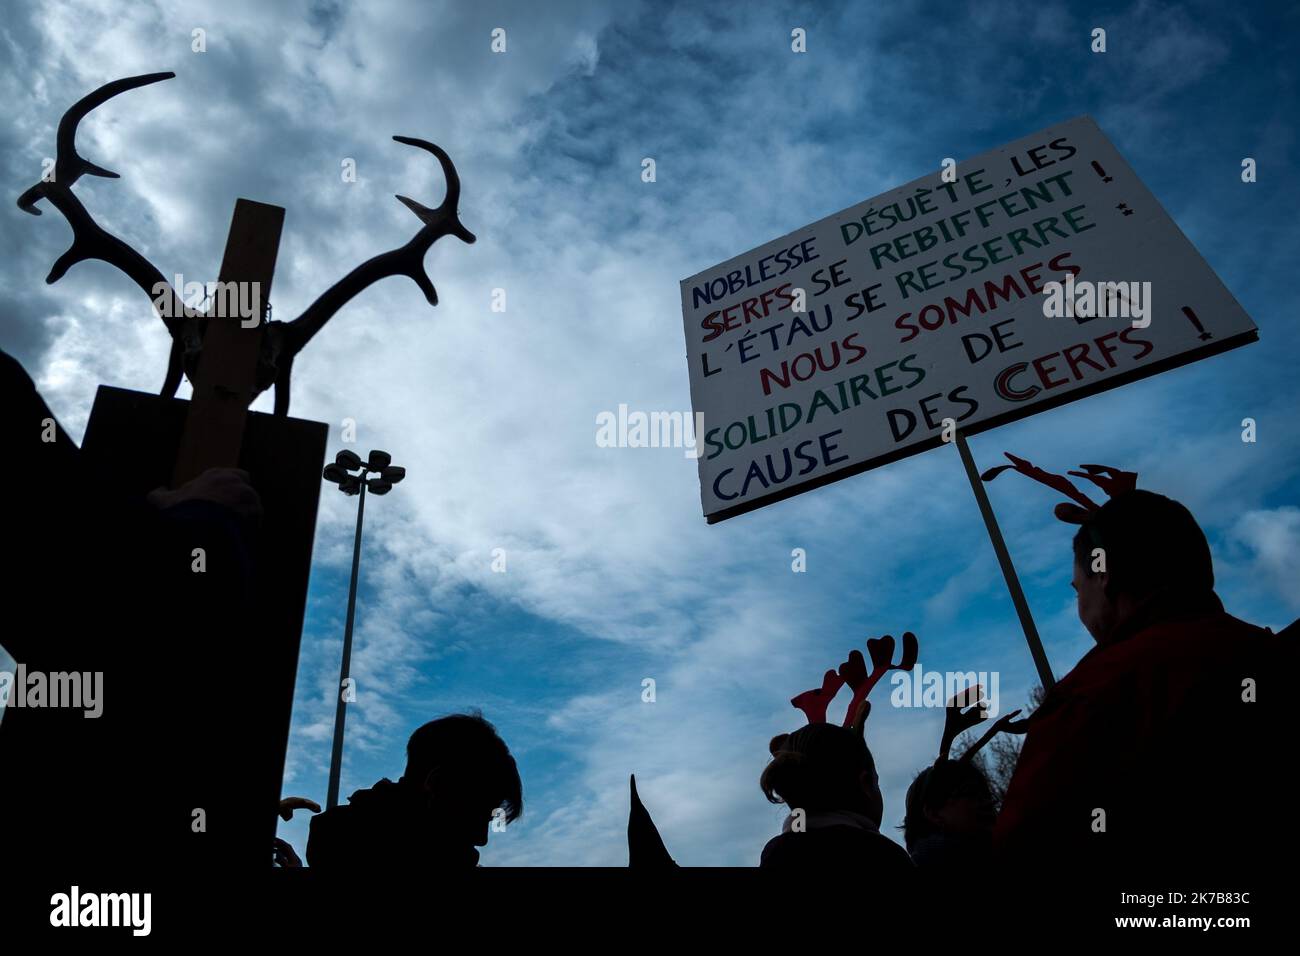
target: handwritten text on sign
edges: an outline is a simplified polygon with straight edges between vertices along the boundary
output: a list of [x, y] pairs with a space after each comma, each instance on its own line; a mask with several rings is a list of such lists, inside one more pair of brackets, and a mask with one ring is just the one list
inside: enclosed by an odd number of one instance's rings
[[704, 421], [699, 469], [704, 514], [716, 521], [935, 446], [953, 426], [970, 434], [1254, 340], [1256, 327], [1090, 117], [1079, 117], [876, 197], [683, 281], [681, 289], [693, 405]]

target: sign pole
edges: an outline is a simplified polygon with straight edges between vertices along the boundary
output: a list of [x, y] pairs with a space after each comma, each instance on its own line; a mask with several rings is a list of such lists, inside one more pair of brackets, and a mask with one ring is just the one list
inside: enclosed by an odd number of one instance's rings
[[955, 442], [999, 563], [1037, 669], [1044, 691], [1050, 691], [1054, 685], [1054, 678], [1041, 641], [988, 497], [963, 434], [959, 429], [955, 434]]
[[354, 546], [354, 552], [347, 609], [345, 632], [332, 751], [327, 793], [327, 810], [337, 806], [340, 783], [346, 712], [345, 684], [350, 675], [350, 663], [362, 530], [365, 497], [367, 482], [363, 479], [360, 483], [360, 490]]

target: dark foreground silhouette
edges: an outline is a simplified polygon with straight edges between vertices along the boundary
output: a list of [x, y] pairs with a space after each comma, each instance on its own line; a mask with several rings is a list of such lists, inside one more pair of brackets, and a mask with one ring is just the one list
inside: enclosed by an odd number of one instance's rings
[[[216, 790], [232, 785], [227, 768], [238, 766], [238, 741], [221, 731], [238, 696], [238, 668], [227, 662], [241, 626], [253, 569], [249, 555], [259, 519], [259, 502], [244, 473], [231, 469], [212, 470], [180, 488], [131, 499], [114, 494], [112, 477], [94, 469], [70, 440], [17, 362], [0, 351], [0, 426], [12, 455], [30, 476], [19, 502], [7, 510], [5, 545], [0, 551], [0, 576], [12, 606], [2, 643], [27, 675], [77, 675], [59, 681], [97, 682], [102, 694], [100, 715], [88, 716], [85, 708], [31, 700], [7, 707], [0, 723], [0, 759], [5, 770], [0, 802], [8, 858], [19, 866], [57, 866], [69, 874], [91, 867], [121, 872], [158, 871], [181, 864], [201, 868], [220, 845], [195, 832], [195, 822]], [[207, 570], [194, 574], [194, 549], [203, 549]]]
[[384, 777], [370, 788], [354, 792], [347, 803], [313, 816], [307, 851], [308, 866], [359, 875], [371, 872], [399, 872], [408, 867], [447, 869], [475, 866], [493, 823], [503, 829], [523, 812], [522, 787], [515, 761], [492, 725], [478, 715], [453, 715], [429, 722], [416, 730], [408, 741], [406, 770], [396, 783]]
[[[1094, 874], [1107, 885], [1140, 887], [1146, 871], [1176, 872], [1209, 888], [1258, 877], [1269, 859], [1290, 859], [1296, 843], [1283, 809], [1289, 775], [1284, 721], [1298, 629], [1275, 634], [1229, 615], [1215, 593], [1213, 564], [1205, 535], [1185, 507], [1096, 465], [1082, 472], [1113, 494], [1106, 504], [1063, 508], [1076, 530], [1069, 560], [1080, 620], [1097, 644], [1023, 722], [1008, 714], [985, 733], [1028, 731], [997, 820], [987, 782], [968, 757], [949, 754], [956, 737], [977, 725], [978, 695], [950, 705], [939, 759], [917, 774], [905, 802], [904, 849], [880, 833], [885, 814], [875, 760], [865, 735], [871, 688], [891, 669], [910, 669], [917, 661], [917, 639], [906, 633], [897, 664], [893, 637], [873, 639], [794, 701], [809, 723], [774, 738], [759, 784], [766, 798], [789, 808], [782, 831], [754, 853], [764, 869], [808, 872], [850, 869], [863, 887], [928, 893], [930, 874], [980, 883], [995, 875]], [[103, 674], [104, 705], [98, 717], [72, 707], [10, 706], [0, 722], [0, 819], [5, 824], [7, 857], [14, 866], [203, 871], [207, 841], [193, 839], [193, 815], [215, 788], [238, 787], [238, 741], [223, 733], [223, 707], [237, 701], [238, 681], [226, 662], [244, 616], [260, 505], [244, 474], [229, 469], [210, 472], [178, 489], [127, 499], [81, 457], [17, 363], [0, 352], [0, 418], [12, 452], [33, 475], [19, 507], [11, 508], [0, 572], [24, 625], [7, 627], [3, 645], [29, 671]], [[319, 873], [385, 877], [474, 867], [489, 836], [522, 814], [522, 786], [514, 757], [490, 724], [473, 713], [432, 720], [410, 735], [403, 775], [355, 792], [347, 804], [315, 815], [305, 857]], [[638, 870], [675, 868], [674, 858], [632, 783], [628, 862]], [[827, 723], [826, 707], [846, 684], [853, 693], [842, 724]], [[191, 573], [191, 552], [199, 546], [207, 553], [207, 573]], [[301, 861], [282, 841], [275, 853], [283, 866]], [[1028, 881], [1021, 894], [1051, 888], [1051, 879]]]

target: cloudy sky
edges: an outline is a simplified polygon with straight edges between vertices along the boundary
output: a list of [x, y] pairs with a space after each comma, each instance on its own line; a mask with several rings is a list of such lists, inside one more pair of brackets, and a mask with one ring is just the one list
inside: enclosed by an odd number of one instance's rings
[[[712, 527], [702, 520], [695, 463], [678, 450], [598, 448], [596, 415], [619, 407], [690, 411], [678, 280], [894, 186], [1084, 112], [1094, 117], [1260, 327], [1260, 343], [972, 438], [981, 468], [1011, 449], [1055, 470], [1094, 460], [1140, 471], [1141, 485], [1185, 501], [1204, 523], [1214, 548], [1220, 593], [1231, 613], [1276, 629], [1300, 615], [1296, 285], [1296, 11], [1259, 5], [1030, 3], [574, 4], [280, 2], [80, 2], [4, 3], [0, 31], [0, 175], [11, 198], [37, 180], [63, 109], [118, 76], [174, 69], [177, 79], [118, 98], [81, 125], [79, 150], [123, 179], [82, 179], [76, 190], [96, 218], [170, 274], [213, 280], [236, 196], [288, 208], [273, 297], [276, 318], [291, 318], [354, 263], [406, 241], [419, 225], [393, 193], [436, 205], [444, 187], [434, 160], [391, 141], [392, 133], [431, 139], [450, 151], [463, 176], [462, 219], [479, 243], [440, 242], [426, 260], [442, 301], [432, 310], [412, 282], [393, 278], [369, 290], [337, 316], [296, 363], [293, 414], [330, 423], [333, 453], [345, 418], [358, 422], [358, 449], [387, 448], [410, 477], [368, 509], [343, 794], [401, 772], [406, 734], [436, 715], [478, 706], [513, 747], [525, 779], [525, 816], [484, 850], [484, 865], [624, 864], [628, 774], [632, 771], [673, 855], [685, 865], [752, 865], [783, 816], [757, 789], [769, 738], [800, 723], [788, 702], [872, 635], [916, 631], [925, 669], [998, 671], [1003, 710], [1027, 698], [1034, 669], [954, 449], [939, 449]], [[154, 392], [163, 378], [168, 340], [141, 292], [103, 263], [80, 264], [54, 287], [41, 282], [71, 234], [57, 214], [31, 219], [9, 204], [0, 241], [0, 346], [23, 361], [63, 423], [79, 438], [98, 382]], [[284, 791], [324, 800], [356, 500], [323, 495]], [[1091, 644], [1074, 616], [1067, 527], [1051, 518], [1052, 494], [1009, 478], [988, 486], [1056, 673], [1064, 674]], [[903, 789], [939, 740], [941, 713], [878, 706], [871, 729], [891, 826], [901, 822]], [[298, 819], [281, 833], [303, 850], [307, 823]], [[1090, 32], [1107, 29], [1108, 52], [1090, 53]], [[1257, 160], [1258, 183], [1241, 183], [1242, 158]], [[807, 573], [791, 573], [791, 549], [806, 549]], [[807, 54], [791, 53], [793, 28], [807, 30]], [[1242, 443], [1244, 417], [1257, 421], [1258, 441]], [[656, 159], [656, 182], [641, 181], [644, 157]], [[506, 52], [491, 52], [493, 29], [506, 30]], [[641, 701], [644, 678], [656, 680], [656, 702]], [[356, 160], [356, 183], [339, 175], [344, 159]], [[206, 31], [206, 52], [192, 52], [193, 30]], [[506, 311], [492, 311], [493, 289], [506, 290]], [[505, 549], [506, 573], [491, 570], [496, 548]]]

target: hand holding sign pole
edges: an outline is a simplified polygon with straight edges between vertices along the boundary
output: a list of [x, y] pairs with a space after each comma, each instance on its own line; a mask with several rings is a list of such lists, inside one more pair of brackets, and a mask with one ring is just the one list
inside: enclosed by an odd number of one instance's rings
[[1039, 680], [1046, 692], [1054, 686], [1054, 677], [1042, 642], [999, 526], [964, 436], [961, 432], [956, 432], [955, 442], [965, 471], [1000, 567], [1038, 673]]

